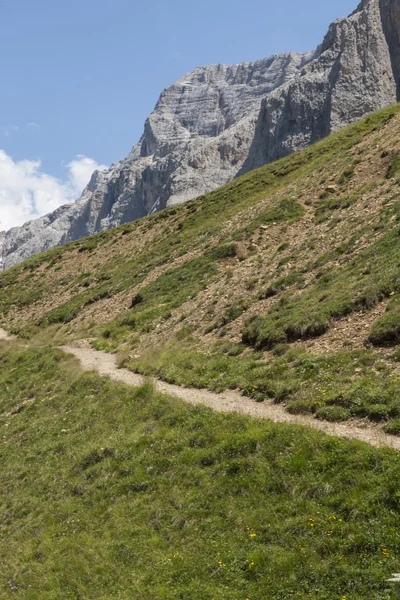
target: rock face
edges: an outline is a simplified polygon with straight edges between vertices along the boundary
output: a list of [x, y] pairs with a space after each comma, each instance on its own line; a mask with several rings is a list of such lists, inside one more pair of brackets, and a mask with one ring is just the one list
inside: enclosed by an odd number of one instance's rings
[[[346, 19], [339, 19], [332, 24], [314, 59], [306, 65], [301, 75], [268, 95], [262, 102], [254, 140], [242, 172], [255, 168], [298, 150], [378, 109], [395, 103], [397, 98], [395, 78], [392, 68], [391, 55], [382, 22], [379, 0], [364, 0], [353, 14]], [[387, 34], [392, 29], [392, 60], [397, 63], [396, 53], [400, 51], [400, 19], [388, 18]], [[399, 11], [399, 4], [390, 0], [381, 0], [387, 4], [391, 18]]]
[[393, 74], [395, 80], [397, 93], [397, 99], [400, 99], [400, 3], [395, 0], [379, 0], [379, 7], [381, 15], [383, 29], [389, 49], [391, 59]]
[[38, 252], [138, 218], [197, 196], [223, 185], [237, 175], [293, 152], [374, 111], [396, 102], [400, 88], [400, 4], [398, 0], [363, 0], [353, 14], [332, 24], [323, 42], [316, 51], [304, 54], [289, 53], [277, 55], [257, 62], [229, 66], [213, 65], [198, 68], [183, 77], [163, 92], [153, 112], [146, 122], [143, 136], [125, 160], [114, 164], [105, 172], [96, 172], [79, 200], [73, 204], [62, 207], [47, 216], [0, 234], [0, 268], [7, 268]]

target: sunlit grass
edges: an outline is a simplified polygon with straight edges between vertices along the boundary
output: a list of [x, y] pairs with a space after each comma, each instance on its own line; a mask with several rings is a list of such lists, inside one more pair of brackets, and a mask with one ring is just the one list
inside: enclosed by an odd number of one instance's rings
[[0, 541], [0, 598], [31, 600], [142, 598], [154, 600], [169, 599], [289, 600], [312, 597], [324, 600], [344, 598], [390, 600], [385, 579], [398, 568], [399, 467], [397, 454], [388, 450], [377, 450], [359, 443], [330, 438], [312, 430], [263, 422], [236, 415], [218, 415], [205, 408], [190, 406], [154, 392], [151, 382], [136, 390], [109, 382], [93, 374], [78, 375], [74, 361], [46, 348], [19, 351], [2, 349], [0, 356], [0, 413], [29, 397], [32, 403], [13, 416], [0, 419], [1, 536]]

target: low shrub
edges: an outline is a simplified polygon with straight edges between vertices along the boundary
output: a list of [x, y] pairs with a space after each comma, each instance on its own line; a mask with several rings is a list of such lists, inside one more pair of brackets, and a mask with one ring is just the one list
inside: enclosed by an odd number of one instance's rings
[[388, 179], [395, 177], [400, 170], [400, 152], [397, 151], [393, 151], [390, 156], [390, 160], [386, 176], [387, 180]]
[[234, 243], [225, 243], [227, 244], [222, 244], [214, 248], [211, 252], [212, 257], [218, 260], [233, 258], [237, 256], [238, 252], [238, 246]]
[[300, 399], [295, 401], [288, 404], [287, 409], [288, 412], [293, 415], [311, 414], [315, 414], [319, 410], [321, 403], [313, 399]]
[[325, 406], [317, 410], [316, 417], [317, 419], [324, 420], [330, 422], [339, 422], [348, 420], [350, 416], [350, 411], [342, 407], [338, 406]]
[[384, 429], [385, 433], [390, 434], [388, 435], [400, 436], [400, 418], [395, 420], [390, 421], [385, 425]]
[[367, 412], [368, 416], [370, 420], [379, 422], [380, 421], [388, 421], [390, 414], [390, 407], [385, 404], [375, 404], [368, 407]]
[[396, 298], [395, 302], [392, 302], [388, 307], [388, 309], [384, 315], [378, 319], [378, 321], [373, 326], [367, 341], [375, 346], [394, 346], [400, 343], [400, 299]]
[[145, 298], [144, 297], [141, 293], [137, 293], [132, 299], [131, 306], [131, 308], [134, 308], [140, 304], [144, 302]]

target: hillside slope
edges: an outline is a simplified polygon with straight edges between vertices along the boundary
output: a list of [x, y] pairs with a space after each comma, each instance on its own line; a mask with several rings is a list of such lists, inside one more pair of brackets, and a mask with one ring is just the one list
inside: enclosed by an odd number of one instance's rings
[[378, 113], [301, 152], [250, 173], [215, 192], [131, 224], [47, 252], [3, 273], [0, 279], [0, 310], [4, 327], [24, 337], [55, 344], [76, 342], [119, 353], [120, 361], [132, 370], [158, 376], [170, 382], [219, 390], [235, 387], [259, 401], [283, 402], [289, 412], [311, 414], [317, 418], [335, 421], [351, 419], [374, 421], [389, 433], [400, 434], [400, 381], [398, 344], [400, 340], [400, 239], [399, 235], [400, 109], [398, 105]]
[[218, 415], [205, 408], [191, 407], [153, 391], [150, 384], [134, 390], [91, 374], [81, 375], [75, 360], [49, 348], [0, 342], [0, 560], [0, 597], [4, 600], [124, 600], [128, 598], [151, 600], [289, 600], [314, 597], [320, 600], [393, 600], [385, 580], [397, 569], [400, 556], [398, 529], [399, 501], [398, 453], [329, 437], [308, 429], [264, 422], [236, 415]]
[[119, 362], [130, 369], [189, 386], [221, 390], [234, 387], [258, 402], [281, 403], [289, 413], [383, 429], [390, 435], [400, 435], [400, 111], [400, 104], [378, 113], [301, 152], [250, 173], [212, 193], [141, 220], [41, 254], [0, 274], [1, 325], [21, 337], [0, 342], [0, 598], [6, 600], [127, 600], [287, 600], [313, 598], [320, 600], [394, 600], [387, 581], [400, 561], [399, 524], [399, 453], [333, 437], [308, 428], [264, 421], [235, 414], [218, 414], [154, 391], [151, 381], [136, 389], [81, 371], [78, 362], [55, 347], [64, 343], [116, 352]]
[[235, 65], [207, 65], [185, 75], [162, 93], [154, 111], [146, 121], [143, 136], [125, 159], [114, 164], [105, 172], [96, 172], [78, 202], [60, 208], [50, 215], [0, 234], [0, 270], [11, 266], [41, 251], [139, 218], [190, 199], [219, 187], [240, 174], [301, 149], [348, 124], [396, 102], [400, 77], [400, 20], [397, 0], [363, 0], [349, 17], [335, 21], [317, 50], [304, 54], [288, 52], [254, 62]]

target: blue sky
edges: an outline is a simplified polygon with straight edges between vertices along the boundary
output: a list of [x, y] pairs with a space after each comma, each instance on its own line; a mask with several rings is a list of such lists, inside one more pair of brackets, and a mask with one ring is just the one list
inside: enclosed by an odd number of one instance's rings
[[[35, 161], [35, 173], [59, 179], [62, 185], [68, 184], [70, 193], [76, 193], [87, 171], [96, 164], [107, 165], [124, 157], [140, 136], [145, 118], [152, 110], [162, 89], [186, 72], [201, 64], [221, 62], [232, 63], [255, 60], [276, 53], [289, 50], [303, 51], [312, 49], [321, 41], [329, 23], [335, 18], [349, 14], [356, 6], [358, 0], [336, 0], [332, 2], [317, 0], [287, 0], [280, 2], [273, 0], [203, 0], [199, 2], [177, 0], [145, 2], [134, 0], [0, 0], [0, 44], [2, 87], [0, 98], [0, 150], [13, 164], [19, 161]], [[79, 181], [75, 181], [71, 164], [79, 162], [78, 157], [88, 157], [85, 174], [81, 169]], [[49, 201], [40, 211], [54, 208]], [[0, 208], [3, 201], [1, 193], [2, 182], [0, 173]]]

